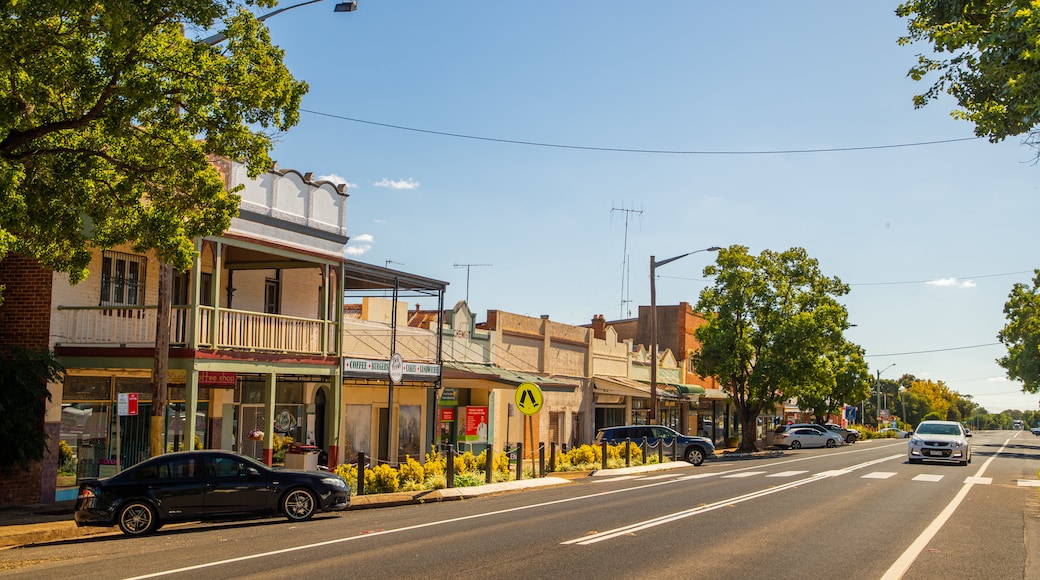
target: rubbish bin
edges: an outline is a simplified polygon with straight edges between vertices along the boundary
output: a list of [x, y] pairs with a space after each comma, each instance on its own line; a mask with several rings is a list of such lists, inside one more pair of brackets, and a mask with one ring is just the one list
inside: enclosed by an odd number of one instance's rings
[[317, 471], [319, 449], [316, 446], [291, 443], [285, 457], [285, 468], [312, 471]]

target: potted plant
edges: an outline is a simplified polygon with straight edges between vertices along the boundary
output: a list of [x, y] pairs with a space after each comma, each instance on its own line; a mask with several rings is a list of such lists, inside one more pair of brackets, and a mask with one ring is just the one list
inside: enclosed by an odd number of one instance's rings
[[265, 435], [263, 431], [258, 429], [254, 429], [248, 432], [248, 439], [255, 441], [263, 441]]

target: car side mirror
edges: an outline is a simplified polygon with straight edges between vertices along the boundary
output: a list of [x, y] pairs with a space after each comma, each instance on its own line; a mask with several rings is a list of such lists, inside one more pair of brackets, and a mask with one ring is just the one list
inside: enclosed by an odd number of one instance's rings
[[246, 473], [247, 477], [251, 479], [255, 479], [259, 478], [260, 474], [258, 470], [255, 468], [249, 467], [251, 468], [247, 468]]
[[965, 437], [972, 437], [972, 434], [969, 432], [968, 431], [965, 435]]

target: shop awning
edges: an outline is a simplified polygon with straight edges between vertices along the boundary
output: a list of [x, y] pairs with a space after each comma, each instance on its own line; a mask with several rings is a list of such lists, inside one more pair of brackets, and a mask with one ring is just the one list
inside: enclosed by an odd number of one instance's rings
[[543, 391], [552, 392], [573, 392], [579, 385], [564, 382], [557, 378], [550, 376], [506, 369], [490, 364], [449, 361], [444, 361], [443, 366], [443, 377], [445, 386], [461, 388], [481, 388], [488, 389], [501, 388], [505, 386], [514, 387], [524, 383], [533, 383], [539, 386]]
[[[650, 387], [649, 383], [623, 377], [603, 376], [593, 376], [593, 393], [650, 398]], [[661, 399], [677, 400], [681, 398], [678, 390], [675, 386], [658, 382], [657, 387], [657, 396]]]

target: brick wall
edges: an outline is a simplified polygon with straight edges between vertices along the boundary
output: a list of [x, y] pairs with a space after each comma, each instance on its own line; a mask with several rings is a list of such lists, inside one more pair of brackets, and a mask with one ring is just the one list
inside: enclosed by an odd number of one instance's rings
[[6, 287], [3, 293], [3, 302], [0, 306], [0, 344], [15, 345], [38, 349], [49, 349], [49, 330], [51, 291], [53, 277], [51, 272], [39, 266], [36, 261], [17, 256], [10, 255], [0, 261], [0, 286]]
[[[14, 345], [37, 349], [49, 349], [50, 307], [53, 275], [50, 271], [40, 267], [36, 261], [19, 256], [9, 255], [0, 262], [0, 286], [6, 286], [0, 306], [0, 344]], [[37, 462], [30, 465], [28, 470], [17, 470], [9, 477], [0, 479], [0, 506], [33, 504], [47, 499], [41, 484], [43, 472], [54, 473], [56, 468], [56, 460], [51, 459], [46, 467]], [[52, 480], [49, 501], [54, 501], [54, 485]], [[56, 449], [56, 441], [50, 446]], [[49, 432], [57, 429], [52, 427]]]

